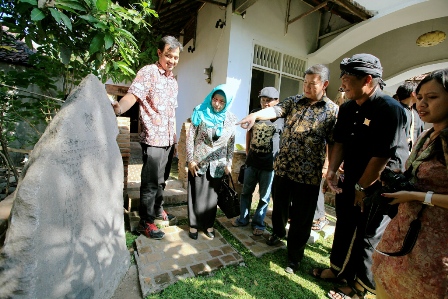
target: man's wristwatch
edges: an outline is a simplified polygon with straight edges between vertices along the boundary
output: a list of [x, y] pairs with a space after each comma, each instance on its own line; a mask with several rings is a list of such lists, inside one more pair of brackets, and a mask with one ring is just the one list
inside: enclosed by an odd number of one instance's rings
[[430, 191], [428, 191], [425, 196], [425, 200], [424, 200], [423, 204], [430, 206], [433, 206], [432, 201], [432, 196], [434, 192]]
[[365, 188], [364, 188], [358, 183], [356, 183], [355, 186], [355, 190], [362, 192], [365, 192]]

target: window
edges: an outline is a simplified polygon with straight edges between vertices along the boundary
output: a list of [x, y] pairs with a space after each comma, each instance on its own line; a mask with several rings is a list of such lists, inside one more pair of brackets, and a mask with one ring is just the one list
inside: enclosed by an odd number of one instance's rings
[[280, 91], [280, 100], [282, 100], [289, 96], [301, 93], [303, 85], [303, 75], [306, 68], [306, 60], [300, 59], [289, 55], [283, 54], [277, 51], [255, 44], [254, 47], [250, 98], [249, 111], [251, 111], [256, 108], [260, 107], [258, 96], [259, 93], [262, 88], [268, 86], [272, 86], [276, 88]]

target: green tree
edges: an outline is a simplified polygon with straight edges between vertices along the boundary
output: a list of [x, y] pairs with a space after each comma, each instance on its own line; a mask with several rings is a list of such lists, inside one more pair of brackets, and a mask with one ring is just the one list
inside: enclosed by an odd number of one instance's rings
[[[0, 141], [2, 145], [2, 159], [12, 168], [8, 154], [7, 145], [16, 138], [14, 129], [18, 122], [25, 122], [37, 133], [28, 142], [34, 144], [41, 135], [38, 124], [50, 120], [62, 103], [51, 98], [58, 98], [63, 101], [74, 87], [89, 73], [96, 74], [104, 83], [108, 78], [118, 82], [132, 79], [139, 68], [156, 60], [157, 41], [161, 38], [151, 32], [150, 23], [159, 16], [151, 7], [151, 1], [139, 0], [121, 0], [120, 4], [107, 0], [3, 0], [0, 4], [0, 45], [6, 51], [12, 39], [24, 41], [30, 49], [35, 49], [28, 62], [29, 66], [24, 70], [17, 69], [9, 72], [0, 71], [0, 110]], [[42, 94], [49, 97], [27, 95], [11, 91], [11, 87], [27, 89], [30, 84], [37, 86]]]

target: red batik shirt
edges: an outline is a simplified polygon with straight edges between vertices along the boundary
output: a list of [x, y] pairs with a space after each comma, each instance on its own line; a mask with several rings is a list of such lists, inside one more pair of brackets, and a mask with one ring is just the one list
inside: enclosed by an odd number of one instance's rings
[[157, 63], [146, 66], [139, 70], [136, 77], [132, 83], [128, 91], [136, 96], [140, 106], [140, 119], [142, 126], [142, 131], [140, 135], [140, 142], [151, 146], [162, 147], [169, 146], [177, 142], [175, 123], [175, 110], [178, 105], [177, 99], [178, 89], [178, 84], [172, 72], [164, 70], [158, 62]]

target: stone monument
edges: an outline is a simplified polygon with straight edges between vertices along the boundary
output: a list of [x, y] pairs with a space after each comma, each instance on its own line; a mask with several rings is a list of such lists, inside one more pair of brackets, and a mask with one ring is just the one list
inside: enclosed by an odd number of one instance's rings
[[69, 96], [34, 148], [24, 169], [16, 191], [4, 247], [0, 253], [0, 298], [110, 298], [128, 269], [130, 256], [126, 248], [125, 239], [123, 209], [123, 165], [121, 155], [116, 140], [118, 133], [117, 121], [103, 85], [94, 75], [88, 75]]

